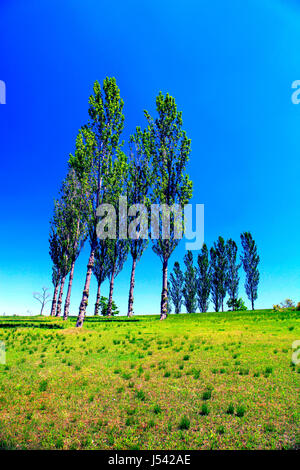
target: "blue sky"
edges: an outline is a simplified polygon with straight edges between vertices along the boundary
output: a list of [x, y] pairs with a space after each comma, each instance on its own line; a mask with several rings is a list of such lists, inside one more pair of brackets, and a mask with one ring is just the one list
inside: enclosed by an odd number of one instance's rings
[[[144, 125], [143, 109], [154, 111], [155, 98], [160, 90], [175, 97], [179, 108], [183, 111], [184, 126], [192, 142], [192, 153], [188, 170], [194, 182], [193, 203], [205, 204], [205, 241], [210, 246], [219, 235], [239, 241], [240, 232], [250, 230], [257, 242], [261, 261], [261, 278], [257, 307], [270, 307], [288, 297], [300, 301], [300, 223], [299, 216], [300, 198], [299, 185], [300, 163], [300, 106], [291, 103], [292, 82], [300, 78], [300, 7], [297, 1], [269, 0], [188, 1], [170, 0], [145, 2], [135, 1], [100, 2], [96, 0], [73, 1], [0, 0], [0, 79], [6, 82], [8, 103], [0, 105], [1, 169], [0, 200], [1, 211], [0, 244], [0, 313], [14, 314], [37, 313], [39, 308], [31, 293], [51, 284], [51, 262], [48, 253], [49, 220], [60, 183], [66, 172], [68, 155], [73, 149], [78, 128], [87, 121], [88, 100], [94, 80], [102, 82], [105, 76], [115, 76], [125, 103], [125, 140], [137, 125]], [[136, 269], [135, 313], [158, 313], [161, 287], [161, 263], [150, 246]], [[77, 314], [89, 250], [87, 244], [76, 265], [70, 312]], [[122, 312], [126, 312], [130, 261], [116, 280], [115, 299]], [[185, 255], [183, 241], [170, 260], [170, 266]], [[96, 287], [93, 279], [88, 313], [92, 313]], [[241, 275], [240, 295], [246, 299]], [[109, 293], [105, 283], [102, 294]]]

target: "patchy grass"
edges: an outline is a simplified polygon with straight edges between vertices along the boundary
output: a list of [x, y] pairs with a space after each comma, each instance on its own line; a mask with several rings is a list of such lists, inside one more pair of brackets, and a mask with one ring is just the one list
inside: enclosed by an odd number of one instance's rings
[[299, 312], [249, 312], [172, 315], [164, 322], [158, 321], [158, 316], [140, 316], [129, 320], [125, 317], [109, 319], [88, 317], [82, 330], [74, 328], [75, 318], [66, 321], [46, 317], [26, 318], [0, 318], [0, 340], [5, 341], [7, 365], [0, 365], [0, 449], [229, 449], [283, 449], [296, 448], [299, 444], [299, 368], [291, 363], [291, 343], [300, 337]]

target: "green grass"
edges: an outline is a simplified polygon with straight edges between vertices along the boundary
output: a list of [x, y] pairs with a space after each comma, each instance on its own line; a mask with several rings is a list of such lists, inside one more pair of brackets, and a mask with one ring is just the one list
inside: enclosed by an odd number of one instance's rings
[[164, 322], [160, 322], [157, 316], [139, 316], [129, 320], [125, 317], [109, 319], [88, 317], [82, 330], [75, 329], [75, 317], [66, 321], [44, 317], [0, 317], [0, 340], [5, 341], [7, 365], [0, 365], [0, 449], [264, 449], [286, 449], [299, 447], [299, 367], [291, 364], [292, 342], [300, 338], [299, 312], [286, 312], [259, 311], [249, 312], [172, 315]]

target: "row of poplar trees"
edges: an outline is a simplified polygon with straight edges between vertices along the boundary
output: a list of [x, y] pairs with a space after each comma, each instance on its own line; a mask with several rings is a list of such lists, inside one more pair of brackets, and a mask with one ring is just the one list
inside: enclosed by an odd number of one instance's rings
[[173, 271], [170, 276], [170, 280], [168, 285], [169, 299], [173, 305], [176, 313], [180, 313], [182, 305], [184, 305], [188, 313], [194, 313], [198, 307], [200, 312], [207, 312], [211, 300], [217, 313], [220, 309], [224, 312], [224, 300], [227, 294], [229, 298], [227, 305], [233, 310], [243, 308], [243, 303], [241, 299], [238, 299], [239, 289], [239, 270], [243, 264], [245, 275], [245, 289], [247, 296], [251, 303], [252, 309], [254, 311], [254, 303], [257, 298], [257, 294], [260, 275], [259, 274], [258, 265], [260, 260], [257, 250], [257, 246], [250, 232], [245, 232], [241, 234], [242, 253], [240, 257], [240, 263], [237, 257], [238, 253], [238, 248], [236, 242], [231, 239], [226, 241], [220, 236], [209, 251], [205, 243], [197, 256], [197, 267], [194, 266], [193, 253], [189, 250], [184, 257], [185, 272], [182, 271], [178, 262], [175, 262]]
[[[97, 209], [100, 204], [108, 203], [117, 207], [120, 196], [127, 196], [128, 206], [141, 203], [149, 206], [151, 204], [186, 205], [192, 196], [192, 184], [186, 172], [186, 167], [191, 149], [191, 143], [182, 127], [182, 113], [178, 111], [174, 98], [167, 94], [159, 93], [156, 99], [156, 119], [145, 111], [147, 126], [143, 131], [139, 126], [129, 140], [129, 151], [125, 152], [121, 137], [124, 127], [123, 102], [115, 78], [105, 78], [102, 88], [97, 80], [93, 87], [93, 93], [89, 99], [89, 121], [79, 131], [76, 141], [75, 152], [69, 158], [67, 175], [62, 184], [59, 197], [55, 202], [50, 231], [50, 254], [53, 264], [52, 278], [54, 286], [51, 315], [61, 316], [63, 292], [66, 280], [69, 275], [63, 315], [64, 319], [68, 319], [75, 263], [85, 242], [89, 242], [90, 252], [76, 326], [81, 327], [84, 321], [89, 297], [91, 277], [94, 273], [98, 284], [95, 312], [96, 316], [99, 311], [101, 285], [107, 277], [110, 282], [107, 315], [112, 316], [114, 282], [130, 253], [132, 264], [129, 290], [128, 317], [133, 315], [133, 295], [136, 265], [148, 245], [148, 240], [141, 237], [141, 224], [137, 224], [134, 239], [124, 239], [119, 237], [120, 227], [120, 213], [116, 212], [116, 239], [98, 239], [96, 230], [99, 219]], [[160, 318], [165, 320], [168, 310], [168, 280], [167, 273], [169, 259], [180, 240], [174, 237], [174, 224], [171, 224], [170, 239], [151, 239], [153, 250], [160, 258], [162, 263], [162, 285]]]

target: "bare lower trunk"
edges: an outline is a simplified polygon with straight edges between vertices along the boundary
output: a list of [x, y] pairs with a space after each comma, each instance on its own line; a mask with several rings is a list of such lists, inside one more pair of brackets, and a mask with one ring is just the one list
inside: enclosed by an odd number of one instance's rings
[[163, 263], [163, 279], [162, 288], [161, 301], [161, 305], [160, 320], [163, 320], [167, 318], [167, 292], [168, 294], [167, 285], [167, 278], [168, 264], [168, 260], [164, 260]]
[[133, 315], [133, 307], [134, 299], [133, 292], [134, 294], [135, 276], [136, 262], [136, 258], [133, 258], [132, 262], [132, 266], [130, 284], [129, 294], [128, 307], [128, 312], [127, 316], [130, 317], [134, 316]]
[[108, 303], [107, 312], [107, 316], [110, 317], [112, 316], [112, 299], [113, 295], [114, 283], [115, 271], [113, 271], [110, 282], [109, 298]]
[[55, 316], [56, 307], [57, 301], [57, 297], [59, 285], [59, 281], [57, 281], [56, 285], [55, 285], [53, 297], [52, 302], [51, 311], [50, 316]]
[[100, 315], [99, 314], [100, 297], [101, 286], [101, 284], [99, 281], [98, 286], [96, 300], [94, 314], [96, 316]]
[[90, 285], [92, 274], [92, 270], [94, 263], [94, 253], [95, 255], [94, 243], [91, 249], [90, 256], [88, 261], [87, 270], [84, 288], [82, 298], [79, 309], [79, 313], [77, 319], [76, 327], [82, 327], [83, 325], [84, 320], [87, 306], [88, 302]]
[[60, 290], [58, 299], [57, 304], [56, 317], [59, 317], [61, 313], [61, 308], [62, 302], [63, 292], [66, 276], [64, 276], [61, 281]]
[[251, 302], [252, 306], [252, 310], [254, 310], [254, 300], [252, 296]]
[[67, 294], [64, 307], [64, 312], [63, 319], [66, 320], [67, 320], [69, 313], [70, 301], [72, 286], [73, 278], [74, 274], [75, 260], [73, 260], [71, 268], [69, 278]]
[[224, 299], [222, 299], [222, 313], [224, 310]]

